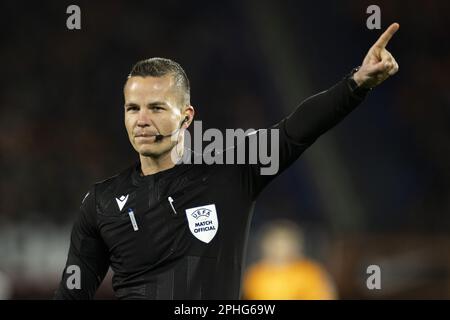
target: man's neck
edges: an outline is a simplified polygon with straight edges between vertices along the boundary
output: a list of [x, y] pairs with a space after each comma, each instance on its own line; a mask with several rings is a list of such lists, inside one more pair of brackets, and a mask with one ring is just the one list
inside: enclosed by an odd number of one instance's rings
[[[171, 152], [166, 153], [158, 157], [144, 156], [140, 155], [141, 171], [144, 176], [153, 174], [173, 168], [177, 164], [173, 160], [171, 156]], [[182, 156], [182, 152], [181, 154], [180, 156]]]

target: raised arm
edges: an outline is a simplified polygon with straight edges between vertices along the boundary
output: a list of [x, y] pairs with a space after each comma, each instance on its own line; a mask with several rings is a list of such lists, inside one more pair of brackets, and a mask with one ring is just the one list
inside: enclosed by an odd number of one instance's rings
[[287, 117], [273, 127], [279, 129], [279, 138], [277, 146], [279, 151], [279, 171], [274, 175], [260, 175], [260, 165], [250, 165], [250, 171], [248, 189], [254, 197], [275, 177], [299, 157], [314, 141], [341, 121], [364, 100], [365, 96], [371, 89], [384, 81], [398, 71], [398, 65], [394, 58], [386, 49], [387, 44], [399, 27], [398, 23], [394, 23], [386, 30], [369, 50], [363, 61], [362, 65], [332, 87], [305, 100]]

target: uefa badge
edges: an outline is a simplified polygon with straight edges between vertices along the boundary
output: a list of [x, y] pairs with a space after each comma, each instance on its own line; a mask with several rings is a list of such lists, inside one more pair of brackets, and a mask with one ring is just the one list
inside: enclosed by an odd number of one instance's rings
[[206, 243], [208, 243], [213, 239], [217, 232], [218, 228], [218, 221], [216, 208], [214, 204], [210, 204], [212, 205], [208, 205], [187, 209], [185, 210], [189, 225], [189, 228], [192, 234], [198, 239]]

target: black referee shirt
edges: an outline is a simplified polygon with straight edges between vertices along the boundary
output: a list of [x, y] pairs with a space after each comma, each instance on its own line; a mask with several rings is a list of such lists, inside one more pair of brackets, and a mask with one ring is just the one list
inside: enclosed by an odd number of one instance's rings
[[[110, 266], [113, 271], [113, 288], [118, 299], [237, 299], [241, 297], [240, 287], [249, 229], [256, 198], [263, 188], [294, 161], [323, 133], [339, 122], [363, 100], [366, 92], [355, 92], [350, 79], [346, 77], [331, 88], [303, 101], [292, 114], [272, 127], [279, 129], [279, 172], [275, 175], [261, 175], [259, 164], [231, 165], [179, 164], [172, 168], [152, 175], [142, 176], [139, 163], [108, 179], [93, 185], [82, 203], [79, 214], [72, 230], [70, 247], [66, 264], [59, 287], [55, 295], [55, 299], [92, 299]], [[79, 289], [66, 286], [73, 272], [70, 266], [79, 266], [81, 281]]]

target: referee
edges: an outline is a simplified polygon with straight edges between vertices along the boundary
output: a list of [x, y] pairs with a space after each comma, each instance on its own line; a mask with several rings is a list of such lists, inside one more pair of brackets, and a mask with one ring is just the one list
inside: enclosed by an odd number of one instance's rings
[[[125, 109], [125, 124], [131, 144], [139, 155], [139, 161], [117, 175], [93, 185], [82, 201], [79, 214], [72, 230], [70, 248], [60, 284], [54, 299], [92, 299], [110, 266], [114, 273], [112, 281], [115, 296], [120, 299], [239, 299], [243, 261], [255, 201], [259, 193], [277, 175], [260, 175], [260, 164], [219, 165], [190, 164], [174, 161], [173, 154], [182, 155], [185, 129], [192, 123], [195, 111], [190, 104], [189, 80], [180, 65], [168, 59], [153, 58], [135, 63], [124, 87]], [[398, 64], [385, 47], [400, 26], [395, 22], [381, 36], [368, 52], [362, 64], [334, 86], [303, 101], [294, 112], [273, 127], [279, 130], [279, 174], [298, 158], [319, 136], [334, 126], [361, 103], [368, 91], [399, 71]], [[175, 132], [179, 138], [173, 139]]]

